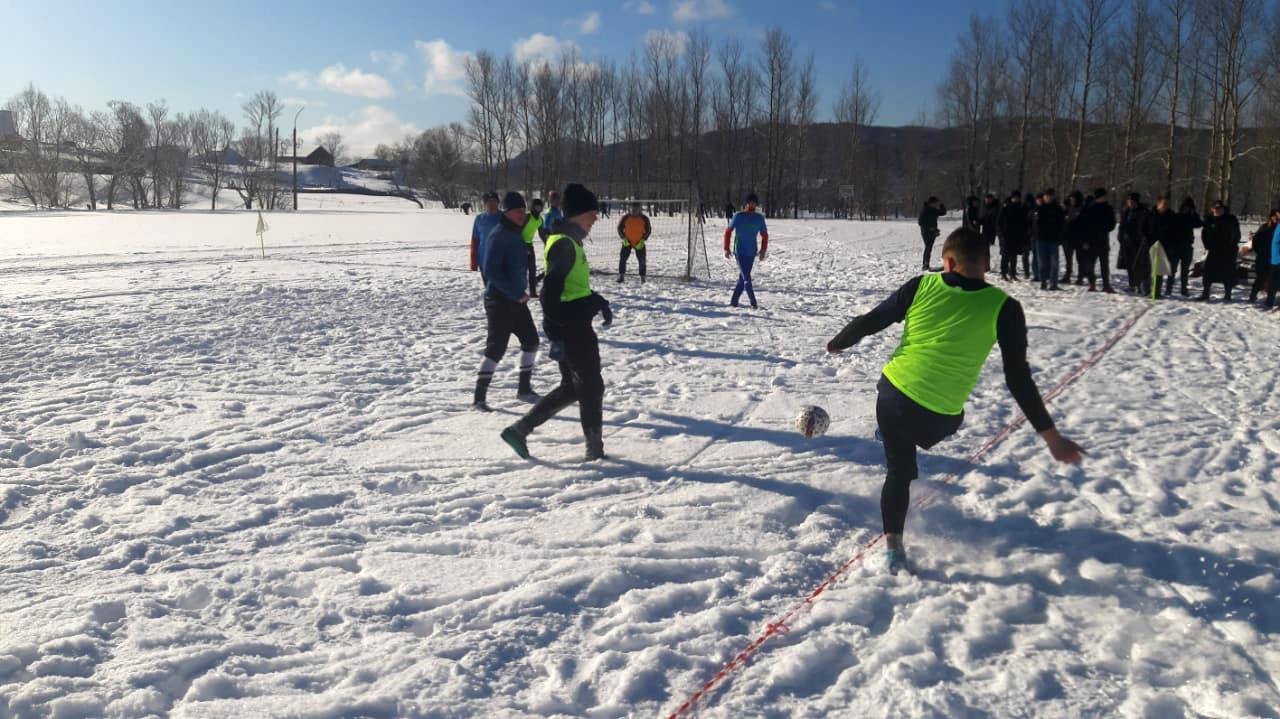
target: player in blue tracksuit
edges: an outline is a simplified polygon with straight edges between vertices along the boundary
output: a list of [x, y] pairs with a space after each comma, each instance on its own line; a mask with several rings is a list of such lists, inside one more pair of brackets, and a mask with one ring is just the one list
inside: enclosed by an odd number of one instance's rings
[[762, 261], [766, 258], [768, 243], [768, 232], [764, 216], [756, 210], [759, 200], [755, 194], [749, 194], [746, 199], [746, 208], [734, 215], [725, 231], [724, 240], [725, 258], [736, 258], [740, 273], [730, 304], [737, 308], [741, 296], [745, 288], [752, 310], [758, 307], [752, 284], [752, 269], [757, 257]]
[[499, 199], [496, 192], [490, 191], [483, 196], [485, 211], [474, 218], [471, 239], [471, 258], [470, 263], [472, 271], [480, 271], [483, 279], [484, 275], [486, 242], [489, 235], [501, 222], [503, 215], [498, 209]]
[[538, 232], [544, 244], [550, 235], [555, 234], [554, 227], [565, 219], [560, 206], [561, 202], [559, 193], [555, 191], [550, 191], [547, 198], [550, 208], [546, 210], [542, 217], [542, 224]]

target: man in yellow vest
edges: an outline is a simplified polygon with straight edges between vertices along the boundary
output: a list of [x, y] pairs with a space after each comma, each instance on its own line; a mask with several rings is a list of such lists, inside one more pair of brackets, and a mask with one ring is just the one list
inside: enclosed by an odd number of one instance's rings
[[543, 222], [542, 218], [543, 202], [540, 198], [534, 198], [531, 203], [522, 232], [523, 239], [527, 247], [528, 257], [528, 276], [529, 296], [534, 299], [538, 298], [537, 286], [538, 285], [536, 255], [533, 241], [535, 237], [539, 237]]
[[866, 315], [855, 318], [827, 344], [828, 352], [837, 353], [896, 322], [905, 321], [902, 339], [879, 380], [876, 412], [879, 436], [884, 446], [887, 475], [881, 494], [882, 521], [887, 541], [886, 563], [892, 574], [908, 568], [903, 541], [910, 482], [918, 477], [917, 447], [928, 449], [957, 431], [964, 418], [964, 405], [973, 390], [992, 347], [998, 342], [1002, 353], [1006, 383], [1024, 414], [1059, 462], [1078, 464], [1084, 452], [1080, 446], [1059, 434], [1044, 405], [1026, 358], [1028, 332], [1021, 304], [983, 280], [990, 267], [989, 244], [975, 231], [963, 228], [953, 232], [943, 244], [943, 273], [922, 275], [910, 281]]
[[641, 202], [633, 202], [630, 211], [622, 217], [617, 227], [617, 232], [622, 242], [617, 282], [621, 284], [624, 280], [627, 264], [633, 249], [637, 257], [640, 282], [644, 284], [647, 270], [646, 261], [646, 242], [652, 231], [650, 220], [643, 212]]
[[599, 217], [599, 205], [595, 195], [581, 184], [569, 184], [563, 194], [564, 218], [548, 238], [545, 247], [545, 278], [541, 297], [545, 332], [551, 343], [550, 357], [559, 363], [561, 383], [543, 397], [526, 415], [501, 433], [501, 437], [522, 459], [530, 456], [526, 440], [532, 431], [575, 401], [579, 404], [581, 424], [586, 442], [586, 461], [603, 459], [602, 430], [602, 402], [604, 390], [598, 341], [591, 322], [598, 313], [603, 316], [605, 330], [612, 324], [612, 313], [608, 302], [590, 288], [590, 267], [582, 244]]

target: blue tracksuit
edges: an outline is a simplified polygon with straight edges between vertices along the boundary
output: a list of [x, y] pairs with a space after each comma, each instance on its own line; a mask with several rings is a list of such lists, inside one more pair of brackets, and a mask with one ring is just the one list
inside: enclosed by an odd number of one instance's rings
[[[725, 252], [731, 252], [735, 256], [740, 272], [730, 305], [737, 306], [744, 289], [753, 308], [758, 304], [753, 289], [751, 274], [757, 255], [767, 251], [768, 241], [767, 225], [763, 215], [755, 211], [743, 211], [735, 214], [731, 220], [725, 234]], [[732, 236], [732, 248], [730, 244]]]
[[485, 263], [486, 241], [489, 234], [500, 224], [503, 214], [496, 212], [478, 214], [473, 221], [472, 241], [476, 249], [476, 262], [483, 277], [485, 270]]

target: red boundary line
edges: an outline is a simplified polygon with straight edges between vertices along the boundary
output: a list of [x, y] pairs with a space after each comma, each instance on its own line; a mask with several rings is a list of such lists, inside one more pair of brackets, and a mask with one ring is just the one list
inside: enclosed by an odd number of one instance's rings
[[[796, 603], [776, 621], [767, 625], [762, 633], [729, 661], [678, 708], [669, 715], [667, 719], [676, 719], [691, 712], [699, 701], [737, 669], [745, 665], [772, 636], [788, 631], [792, 622], [813, 605], [821, 595], [864, 559], [867, 553], [885, 539], [883, 531], [863, 546], [850, 558], [842, 564], [811, 592]], [[1154, 305], [1148, 304], [1124, 324], [1117, 332], [1044, 395], [1045, 402], [1051, 401], [1077, 380], [1115, 346]], [[1026, 422], [1025, 416], [1020, 414], [967, 459], [968, 464], [974, 464]], [[917, 509], [930, 505], [942, 496], [936, 486], [913, 503]], [[940, 484], [949, 484], [959, 480], [960, 474], [956, 472], [941, 480]]]

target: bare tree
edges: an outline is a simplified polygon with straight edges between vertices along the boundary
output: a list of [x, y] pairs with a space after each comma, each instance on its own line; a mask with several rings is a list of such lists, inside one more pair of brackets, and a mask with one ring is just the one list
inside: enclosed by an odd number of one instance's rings
[[161, 189], [162, 185], [160, 176], [164, 143], [165, 124], [169, 110], [163, 98], [159, 102], [149, 103], [147, 108], [152, 134], [152, 138], [148, 161], [151, 171], [152, 206], [157, 208], [161, 207]]
[[792, 121], [795, 70], [793, 42], [779, 26], [773, 26], [766, 31], [763, 56], [760, 61], [762, 76], [767, 87], [766, 98], [766, 135], [767, 139], [766, 182], [766, 208], [771, 217], [780, 210], [781, 200], [780, 191], [788, 131], [787, 127]]
[[68, 190], [62, 170], [62, 154], [71, 136], [74, 112], [64, 99], [52, 100], [33, 85], [29, 85], [7, 103], [5, 108], [12, 112], [16, 132], [20, 139], [13, 169], [14, 183], [34, 206], [58, 207], [65, 205]]
[[442, 202], [446, 208], [456, 207], [461, 197], [461, 181], [467, 160], [466, 147], [467, 129], [459, 123], [453, 123], [448, 126], [430, 129], [412, 139], [411, 146], [407, 148], [409, 181], [412, 185], [423, 187], [430, 198]]
[[88, 207], [92, 210], [97, 210], [98, 195], [97, 190], [98, 186], [97, 175], [102, 166], [101, 157], [103, 146], [103, 137], [110, 119], [103, 113], [97, 112], [86, 114], [81, 108], [75, 107], [70, 116], [69, 151], [84, 182]]
[[234, 124], [218, 112], [202, 109], [193, 116], [192, 125], [192, 145], [197, 159], [197, 163], [205, 173], [210, 186], [211, 196], [210, 210], [216, 210], [219, 191], [225, 182], [234, 131]]
[[319, 136], [316, 141], [317, 145], [325, 149], [333, 158], [335, 165], [343, 165], [339, 158], [346, 159], [347, 148], [344, 142], [341, 132], [334, 130], [325, 133]]
[[1089, 98], [1094, 82], [1094, 58], [1104, 41], [1104, 31], [1118, 10], [1114, 0], [1077, 0], [1072, 19], [1072, 29], [1079, 37], [1085, 53], [1079, 82], [1080, 96], [1069, 186], [1075, 187], [1080, 177], [1081, 159], [1085, 144], [1085, 130], [1089, 115]]
[[[866, 179], [860, 174], [860, 162], [864, 130], [874, 123], [880, 108], [881, 96], [872, 86], [869, 70], [860, 57], [855, 58], [849, 78], [835, 107], [834, 115], [837, 122], [847, 126], [845, 141], [842, 148], [847, 182], [853, 184], [857, 193], [857, 186]], [[848, 198], [850, 204], [848, 208], [851, 218], [853, 210], [858, 208], [857, 196]]]
[[240, 195], [246, 209], [253, 209], [255, 201], [261, 209], [275, 209], [279, 192], [277, 175], [279, 152], [278, 132], [276, 123], [283, 111], [283, 106], [274, 92], [265, 90], [255, 94], [243, 107], [246, 124], [240, 140], [240, 152], [246, 164], [242, 167], [239, 185], [228, 185]]
[[464, 65], [467, 82], [467, 92], [471, 102], [468, 118], [472, 138], [479, 148], [481, 161], [484, 167], [487, 186], [496, 187], [495, 165], [496, 151], [496, 117], [498, 100], [497, 85], [497, 62], [489, 51], [481, 51], [467, 58]]
[[1019, 93], [1016, 103], [1019, 110], [1019, 119], [1017, 135], [1017, 151], [1018, 157], [1017, 188], [1026, 188], [1028, 133], [1032, 110], [1032, 94], [1039, 63], [1043, 50], [1043, 39], [1055, 23], [1055, 7], [1046, 0], [1011, 0], [1007, 14], [1008, 22], [1008, 34], [1011, 39], [1010, 52], [1013, 61], [1014, 81]]
[[798, 218], [800, 207], [800, 197], [807, 179], [807, 154], [810, 148], [807, 142], [809, 130], [814, 121], [818, 99], [816, 74], [813, 56], [811, 52], [800, 71], [797, 83], [795, 107], [795, 153], [793, 211], [793, 218]]
[[1260, 86], [1262, 75], [1259, 65], [1260, 51], [1259, 41], [1268, 37], [1256, 21], [1265, 14], [1261, 0], [1204, 0], [1201, 5], [1203, 25], [1211, 38], [1217, 79], [1214, 118], [1216, 141], [1210, 157], [1216, 160], [1216, 166], [1211, 168], [1211, 178], [1220, 190], [1220, 199], [1229, 205], [1232, 199], [1235, 167], [1238, 161], [1258, 150], [1260, 146], [1242, 148], [1244, 138], [1242, 121], [1246, 110]]

